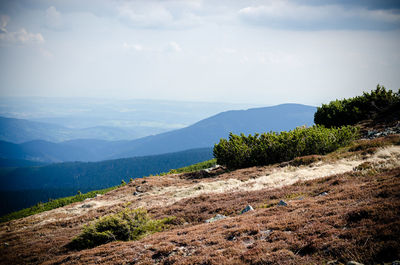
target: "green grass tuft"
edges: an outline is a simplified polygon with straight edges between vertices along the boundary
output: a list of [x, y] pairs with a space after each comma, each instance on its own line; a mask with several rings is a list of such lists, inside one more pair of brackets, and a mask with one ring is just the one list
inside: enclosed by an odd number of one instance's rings
[[158, 220], [155, 220], [150, 217], [145, 209], [139, 208], [137, 209], [125, 209], [118, 213], [102, 217], [91, 224], [84, 226], [82, 232], [69, 243], [68, 247], [72, 249], [84, 249], [91, 248], [117, 240], [122, 241], [137, 240], [153, 233], [163, 231], [176, 217], [169, 217]]

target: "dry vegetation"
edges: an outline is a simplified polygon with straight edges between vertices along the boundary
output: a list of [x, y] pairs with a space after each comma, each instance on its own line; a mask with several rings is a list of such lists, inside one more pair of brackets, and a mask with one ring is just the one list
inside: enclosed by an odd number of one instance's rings
[[[325, 264], [329, 261], [337, 260], [338, 264], [353, 260], [367, 264], [393, 261], [400, 258], [400, 157], [399, 135], [371, 140], [361, 140], [351, 146], [325, 156], [309, 156], [296, 159], [288, 163], [263, 167], [253, 167], [228, 172], [220, 169], [214, 174], [195, 173], [166, 175], [136, 180], [123, 187], [96, 198], [0, 225], [0, 263], [5, 264], [168, 264]], [[132, 208], [145, 207], [154, 218], [177, 216], [170, 230], [153, 234], [138, 241], [114, 242], [83, 251], [69, 250], [66, 246], [73, 237], [80, 233], [82, 226], [102, 216], [117, 212], [126, 207]], [[217, 214], [227, 215], [226, 219], [210, 223], [203, 222]], [[250, 203], [256, 210], [240, 215], [240, 211]], [[286, 201], [289, 206], [276, 206], [280, 200]], [[283, 183], [281, 176], [292, 179]], [[90, 204], [88, 208], [81, 206]]]

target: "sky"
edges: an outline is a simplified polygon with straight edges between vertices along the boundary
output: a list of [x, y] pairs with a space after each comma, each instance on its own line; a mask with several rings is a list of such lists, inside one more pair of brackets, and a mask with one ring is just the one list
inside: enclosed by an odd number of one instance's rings
[[371, 1], [329, 0], [277, 0], [273, 1], [263, 0], [101, 0], [15, 0], [11, 1], [1, 0], [0, 5], [0, 97], [90, 97], [113, 99], [149, 99], [244, 103], [273, 105], [287, 102], [317, 105], [339, 98], [351, 97], [375, 88], [378, 83], [396, 91], [400, 88], [400, 1], [392, 0]]

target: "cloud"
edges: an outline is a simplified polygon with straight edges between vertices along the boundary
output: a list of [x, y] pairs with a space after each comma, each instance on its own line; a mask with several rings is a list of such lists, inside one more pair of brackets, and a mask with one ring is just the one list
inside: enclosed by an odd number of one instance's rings
[[145, 50], [143, 46], [139, 44], [129, 44], [125, 42], [123, 44], [123, 48], [127, 50], [133, 50], [137, 52], [141, 52]]
[[177, 43], [173, 41], [170, 42], [161, 47], [150, 47], [144, 46], [140, 44], [129, 44], [126, 42], [123, 43], [123, 48], [129, 51], [139, 52], [143, 52], [162, 53], [170, 53], [181, 52], [182, 50], [181, 46]]
[[22, 28], [17, 31], [13, 32], [9, 32], [7, 28], [8, 23], [11, 19], [7, 16], [3, 15], [0, 18], [0, 40], [2, 43], [15, 44], [32, 44], [36, 43], [37, 44], [44, 43], [45, 40], [44, 40], [43, 36], [39, 33], [33, 33], [29, 32], [24, 28]]
[[50, 6], [46, 11], [45, 13], [46, 27], [52, 29], [59, 30], [64, 28], [64, 23], [63, 23], [61, 14], [54, 6]]
[[0, 17], [0, 34], [4, 34], [8, 32], [6, 28], [10, 19], [8, 16], [3, 15], [1, 16]]
[[358, 6], [354, 7], [347, 7], [339, 5], [303, 5], [288, 1], [271, 1], [264, 5], [246, 7], [239, 10], [238, 14], [241, 20], [246, 23], [274, 28], [309, 30], [344, 29], [354, 29], [379, 30], [396, 29], [400, 28], [400, 13], [395, 10], [389, 9], [379, 9], [373, 10]]
[[166, 52], [181, 52], [182, 50], [179, 44], [173, 41], [172, 41], [170, 42], [166, 45], [166, 46], [164, 50]]
[[120, 19], [128, 25], [132, 27], [155, 29], [161, 28], [176, 29], [189, 28], [201, 24], [201, 18], [197, 13], [201, 8], [201, 1], [194, 0], [190, 1], [180, 1], [174, 0], [170, 1], [140, 0], [138, 1], [127, 1], [120, 4], [117, 8]]

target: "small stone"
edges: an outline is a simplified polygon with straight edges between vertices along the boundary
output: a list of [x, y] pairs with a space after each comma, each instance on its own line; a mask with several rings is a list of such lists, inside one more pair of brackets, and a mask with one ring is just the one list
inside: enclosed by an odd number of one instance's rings
[[332, 261], [328, 261], [327, 264], [328, 265], [338, 265], [339, 264], [338, 260], [330, 260]]
[[227, 239], [228, 241], [232, 241], [236, 240], [236, 236], [232, 235], [230, 235]]
[[135, 196], [139, 195], [139, 193], [135, 191], [136, 192], [133, 192], [134, 197]]
[[93, 207], [93, 204], [87, 203], [89, 204], [84, 204], [80, 207], [83, 208], [89, 208]]
[[261, 230], [260, 232], [261, 236], [260, 238], [261, 240], [265, 240], [272, 232], [272, 230], [268, 229], [266, 230]]
[[209, 219], [204, 222], [209, 223], [210, 223], [220, 220], [227, 218], [226, 216], [219, 214], [216, 215], [216, 216]]
[[287, 206], [287, 203], [284, 201], [282, 200], [281, 199], [277, 205], [280, 206]]
[[96, 197], [101, 197], [103, 195], [99, 194], [95, 194], [97, 195], [94, 197], [98, 198]]
[[318, 195], [319, 196], [325, 196], [329, 194], [327, 192], [323, 192]]
[[243, 214], [249, 211], [254, 211], [253, 207], [251, 205], [247, 205], [241, 212], [240, 214]]
[[347, 262], [347, 265], [364, 265], [364, 264], [354, 261], [351, 261]]
[[4, 246], [7, 247], [9, 246], [9, 243], [5, 242], [7, 243], [4, 243]]

